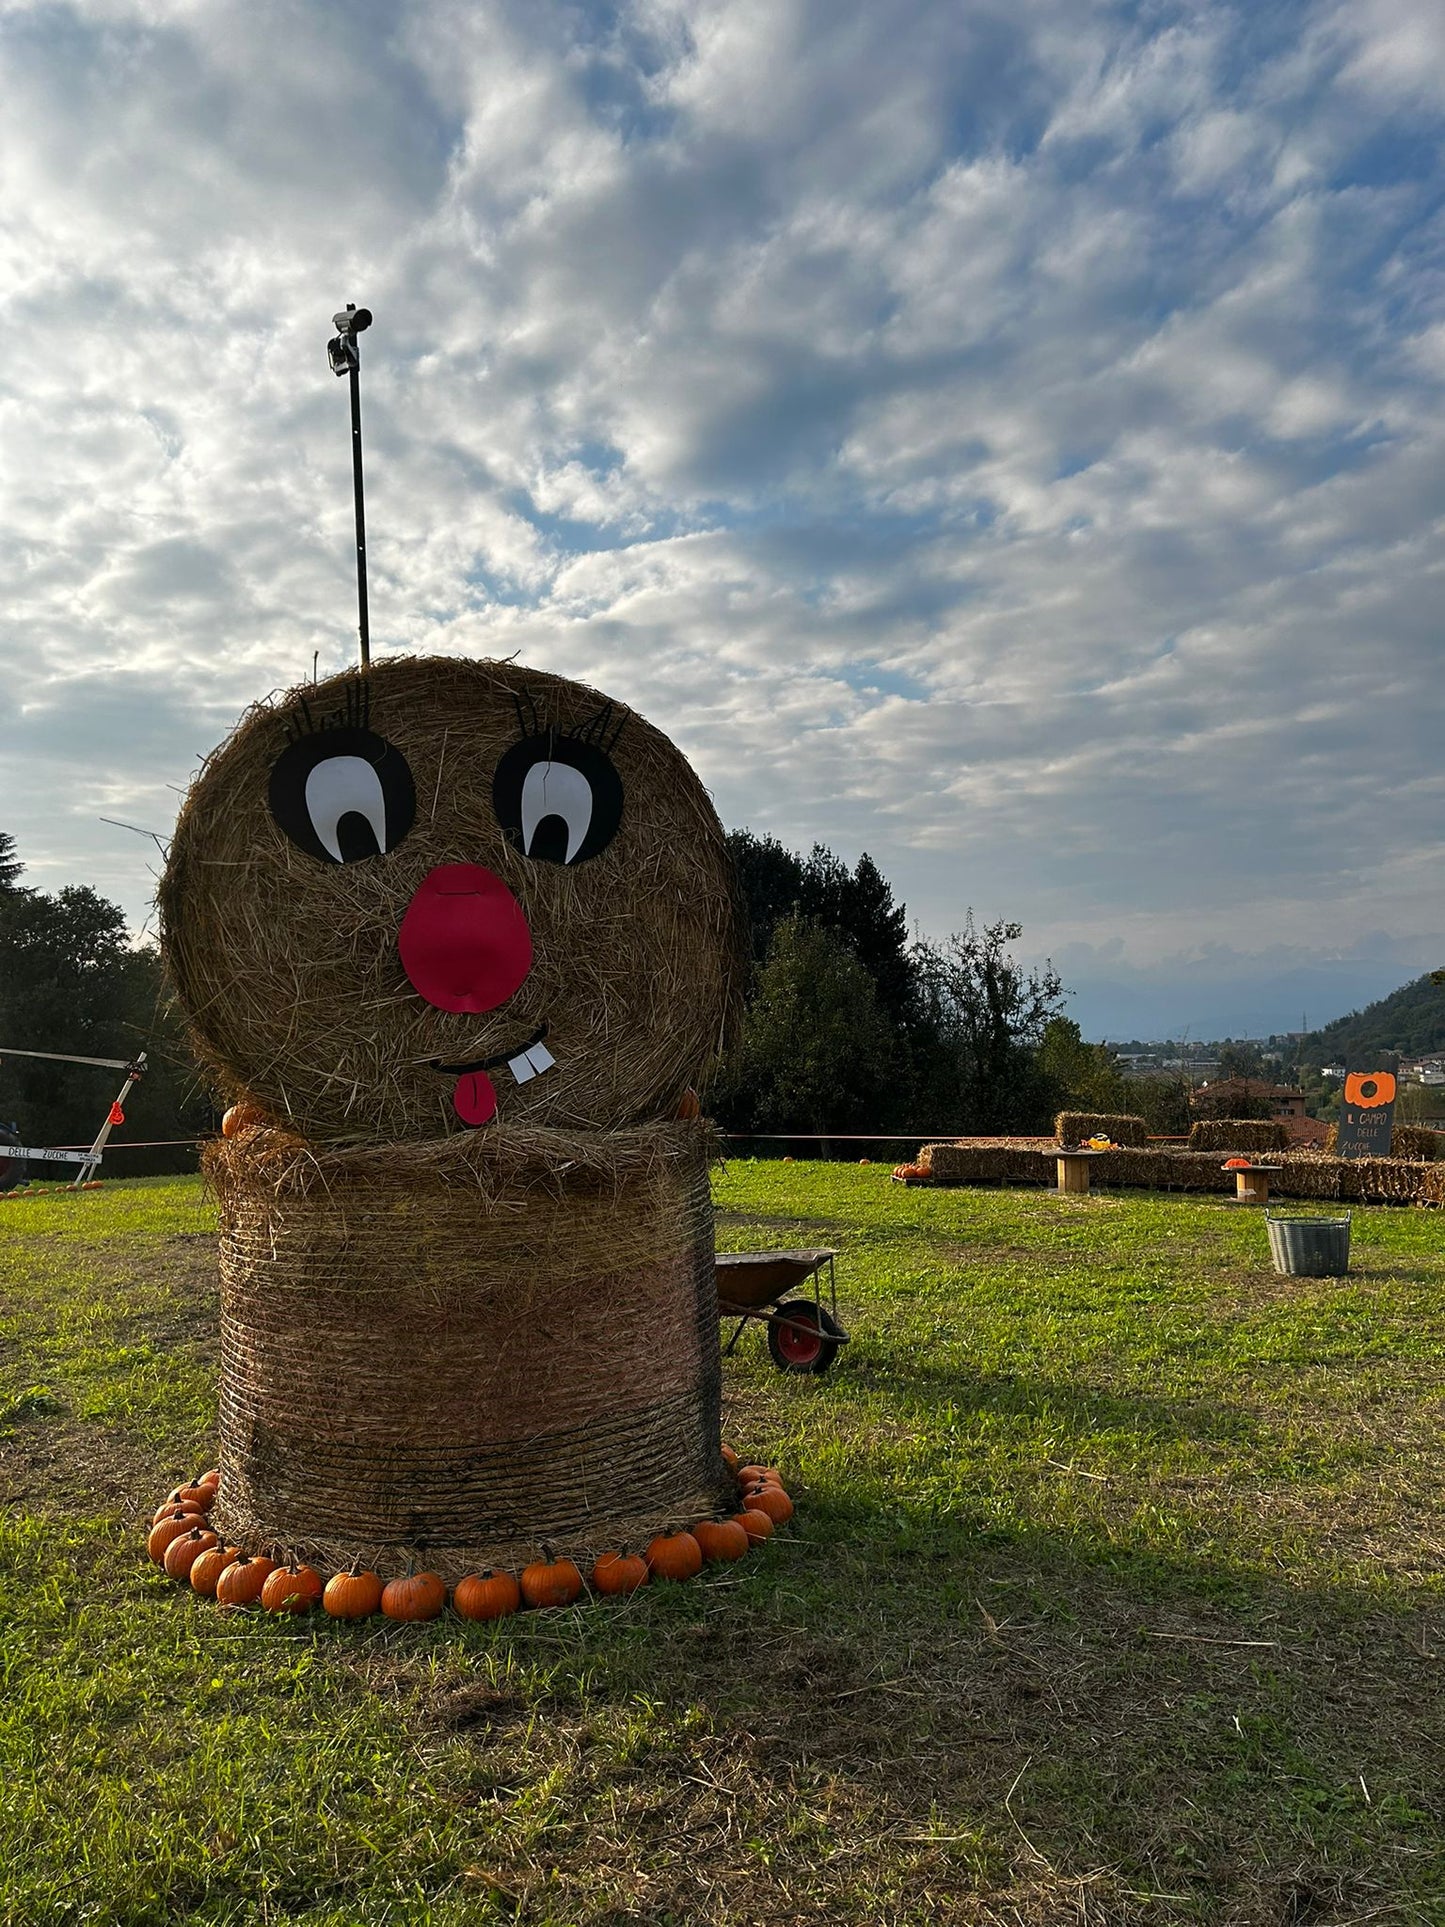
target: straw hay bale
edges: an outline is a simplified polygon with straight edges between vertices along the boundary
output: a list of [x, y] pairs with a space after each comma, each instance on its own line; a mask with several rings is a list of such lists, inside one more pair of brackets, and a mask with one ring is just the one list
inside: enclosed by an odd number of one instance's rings
[[231, 1543], [299, 1556], [330, 1570], [359, 1557], [386, 1575], [418, 1555], [445, 1576], [530, 1560], [543, 1539], [580, 1557], [716, 1510], [729, 1491], [719, 1453], [720, 1362], [708, 1164], [714, 1141], [709, 1126], [694, 1121], [603, 1135], [497, 1129], [402, 1148], [403, 1170], [386, 1150], [325, 1151], [263, 1129], [208, 1147], [205, 1169], [220, 1202], [223, 1362], [217, 1527]]
[[[557, 1069], [518, 1085], [498, 1074], [500, 1117], [560, 1129], [608, 1129], [671, 1114], [721, 1054], [736, 1016], [739, 981], [731, 865], [715, 810], [687, 762], [661, 732], [582, 685], [511, 663], [396, 658], [261, 702], [203, 766], [180, 815], [159, 897], [167, 962], [202, 1059], [227, 1097], [250, 1096], [273, 1119], [318, 1142], [377, 1143], [429, 1139], [466, 1129], [452, 1108], [453, 1079], [430, 1066], [486, 1059], [516, 1050], [544, 1024]], [[418, 886], [441, 865], [481, 865], [501, 879], [525, 913], [534, 948], [530, 971], [514, 996], [482, 1014], [442, 1010], [418, 995], [401, 963], [397, 934]], [[414, 794], [414, 821], [393, 849], [360, 860], [332, 862], [292, 841], [271, 811], [271, 773], [295, 741], [363, 726], [405, 762]], [[499, 763], [518, 744], [548, 732], [591, 742], [612, 763], [622, 791], [621, 825], [605, 848], [581, 861], [550, 861], [524, 854], [497, 819], [492, 788]]]
[[1130, 1114], [1101, 1114], [1061, 1111], [1054, 1120], [1054, 1141], [1061, 1146], [1075, 1145], [1094, 1135], [1105, 1135], [1118, 1145], [1141, 1148], [1147, 1145], [1148, 1137], [1147, 1123], [1143, 1118]]
[[[1375, 1203], [1445, 1203], [1445, 1165], [1396, 1159], [1344, 1159], [1302, 1149], [1270, 1157], [1279, 1174], [1271, 1180], [1271, 1191], [1277, 1196]], [[1230, 1188], [1230, 1177], [1221, 1170], [1221, 1152], [1158, 1148], [1124, 1149], [1099, 1154], [1090, 1161], [1093, 1185], [1222, 1193]], [[1056, 1182], [1055, 1150], [976, 1142], [960, 1144], [936, 1143], [923, 1146], [918, 1157], [939, 1184], [1034, 1184], [1050, 1186]]]
[[1198, 1119], [1191, 1126], [1188, 1143], [1189, 1150], [1219, 1152], [1227, 1155], [1264, 1153], [1286, 1150], [1291, 1142], [1287, 1127], [1280, 1120]]

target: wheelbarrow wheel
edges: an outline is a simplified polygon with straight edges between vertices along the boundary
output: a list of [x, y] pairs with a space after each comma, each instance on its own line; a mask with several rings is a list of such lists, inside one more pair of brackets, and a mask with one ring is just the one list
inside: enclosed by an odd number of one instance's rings
[[787, 1373], [822, 1374], [831, 1367], [840, 1349], [842, 1329], [826, 1309], [813, 1301], [800, 1299], [780, 1303], [768, 1324], [768, 1346], [774, 1363], [779, 1370]]

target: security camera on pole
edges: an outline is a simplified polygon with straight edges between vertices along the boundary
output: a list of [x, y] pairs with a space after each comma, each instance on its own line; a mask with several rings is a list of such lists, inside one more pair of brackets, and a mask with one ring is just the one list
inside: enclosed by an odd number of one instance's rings
[[365, 561], [365, 533], [359, 385], [360, 360], [357, 335], [372, 324], [371, 311], [348, 302], [346, 309], [333, 315], [333, 324], [339, 332], [328, 344], [328, 356], [331, 369], [338, 376], [350, 374], [350, 390], [357, 557], [359, 628], [361, 663], [363, 670], [369, 669], [369, 629]]

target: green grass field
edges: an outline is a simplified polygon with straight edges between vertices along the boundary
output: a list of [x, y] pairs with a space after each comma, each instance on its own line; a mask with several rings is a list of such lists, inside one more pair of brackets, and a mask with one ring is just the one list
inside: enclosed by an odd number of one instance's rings
[[1445, 1509], [1441, 1496], [1445, 1257], [1441, 1217], [1418, 1210], [1357, 1211], [1349, 1277], [1290, 1281], [1272, 1272], [1259, 1213], [1157, 1196], [903, 1190], [881, 1168], [739, 1163], [718, 1178], [719, 1246], [834, 1244], [850, 1346], [826, 1379], [781, 1378], [753, 1330], [724, 1369], [729, 1439], [783, 1467], [800, 1506], [795, 1523], [745, 1566], [694, 1584], [482, 1628], [447, 1619], [419, 1628], [230, 1618], [182, 1594], [142, 1556], [143, 1522], [170, 1483], [210, 1462], [217, 1362], [212, 1215], [194, 1181], [156, 1180], [0, 1205], [0, 1922], [142, 1924], [643, 1923], [1204, 1923], [1268, 1927], [1445, 1919]]

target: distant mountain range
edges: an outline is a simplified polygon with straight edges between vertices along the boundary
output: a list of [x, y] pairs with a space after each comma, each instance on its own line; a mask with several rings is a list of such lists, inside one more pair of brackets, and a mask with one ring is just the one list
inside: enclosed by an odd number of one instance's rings
[[1428, 973], [1359, 1011], [1351, 1013], [1310, 1034], [1302, 1046], [1302, 1061], [1315, 1066], [1343, 1062], [1351, 1053], [1378, 1049], [1397, 1050], [1407, 1057], [1445, 1052], [1445, 984], [1436, 983]]

